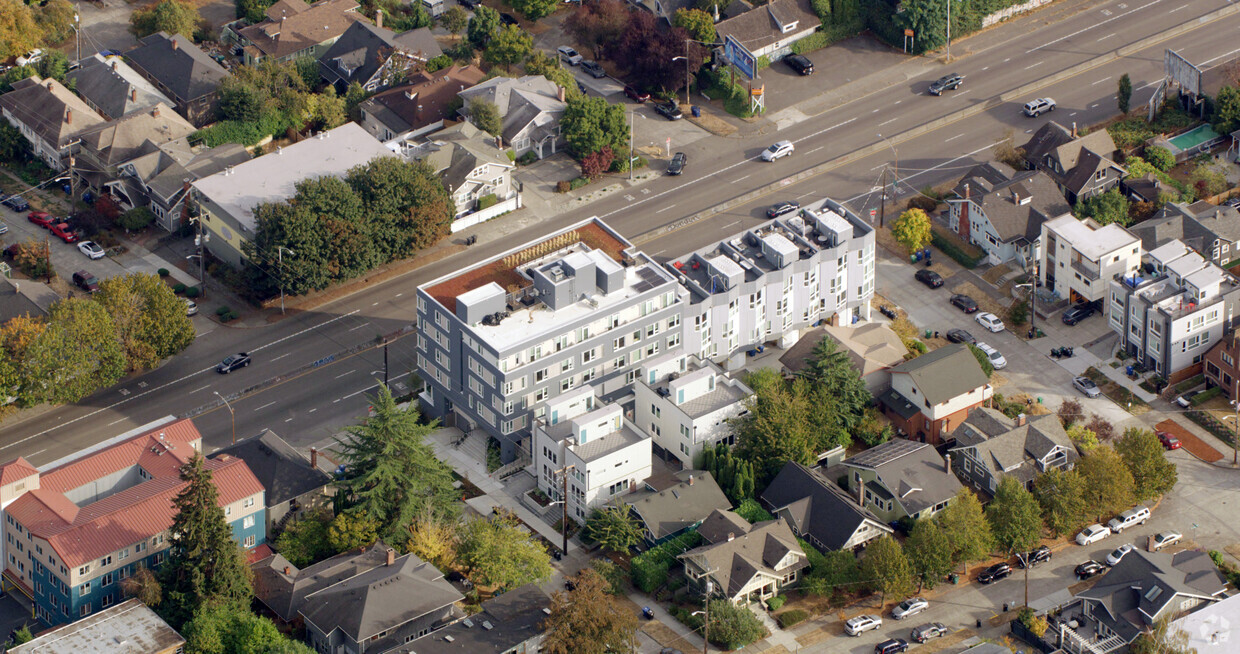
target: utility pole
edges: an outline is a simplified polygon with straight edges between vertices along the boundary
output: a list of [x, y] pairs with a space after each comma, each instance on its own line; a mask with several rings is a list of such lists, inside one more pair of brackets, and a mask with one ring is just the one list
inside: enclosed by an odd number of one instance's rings
[[634, 130], [635, 110], [631, 109], [630, 112], [630, 146], [628, 167], [629, 169], [629, 181], [633, 181], [633, 170], [635, 158], [634, 145]]
[[295, 252], [278, 244], [277, 246], [279, 269], [281, 301], [281, 311], [282, 315], [285, 314], [285, 307], [283, 281], [282, 252], [287, 251], [292, 255], [295, 255]]
[[951, 25], [950, 27], [951, 15], [950, 10], [951, 0], [945, 0], [947, 4], [947, 13], [946, 36], [947, 37], [946, 54], [947, 62], [950, 63], [951, 59], [950, 51], [951, 33]]
[[75, 51], [76, 53], [75, 62], [80, 62], [81, 58], [80, 39], [80, 31], [81, 27], [80, 22], [80, 5], [75, 2], [74, 28], [75, 34]]
[[388, 386], [389, 382], [389, 366], [388, 347], [388, 343], [386, 339], [383, 345], [384, 363], [384, 387]]
[[885, 222], [886, 190], [887, 186], [887, 178], [889, 167], [884, 167], [882, 182], [881, 181], [882, 191], [880, 194], [880, 229], [884, 228]]
[[685, 56], [686, 66], [686, 99], [685, 104], [687, 108], [690, 104], [691, 67], [690, 60], [690, 47], [691, 39], [686, 39], [685, 44], [686, 52]]
[[[568, 472], [575, 469], [575, 465], [566, 465], [557, 471], [557, 474], [562, 474], [562, 484], [563, 504], [561, 529], [562, 537], [562, 553], [567, 556], [568, 532], [567, 524], [568, 518]], [[561, 448], [561, 456], [563, 456], [564, 448]]]

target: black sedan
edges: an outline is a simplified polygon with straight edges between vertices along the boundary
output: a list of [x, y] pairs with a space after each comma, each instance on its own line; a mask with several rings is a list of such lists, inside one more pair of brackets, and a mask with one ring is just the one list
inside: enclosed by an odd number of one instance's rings
[[519, 26], [519, 23], [516, 18], [511, 15], [507, 13], [501, 13], [500, 15], [501, 25], [508, 25]]
[[937, 288], [943, 286], [944, 282], [941, 276], [937, 273], [931, 270], [921, 269], [915, 273], [915, 279], [920, 282], [931, 288]]
[[956, 343], [976, 344], [977, 343], [976, 339], [968, 332], [965, 330], [956, 328], [947, 330], [946, 337], [949, 342]]
[[1012, 567], [1007, 563], [998, 563], [987, 568], [979, 574], [977, 580], [983, 584], [989, 584], [1007, 577], [1012, 574]]
[[799, 202], [793, 201], [788, 201], [773, 205], [767, 210], [766, 214], [768, 218], [776, 218], [791, 213], [795, 212], [800, 209]]
[[686, 154], [682, 152], [677, 152], [673, 157], [669, 163], [667, 170], [667, 175], [678, 175], [682, 174], [687, 160]]
[[659, 103], [654, 106], [655, 111], [669, 120], [679, 120], [683, 118], [683, 114], [676, 102], [666, 102], [664, 103]]
[[1070, 308], [1064, 312], [1061, 319], [1065, 325], [1073, 326], [1079, 322], [1095, 313], [1095, 308], [1090, 304], [1080, 304]]
[[978, 304], [970, 297], [963, 294], [955, 294], [950, 299], [951, 304], [957, 307], [967, 314], [971, 314], [978, 311]]
[[1034, 567], [1041, 563], [1050, 561], [1052, 557], [1051, 550], [1045, 545], [1027, 553], [1017, 554], [1017, 565], [1022, 568], [1026, 567], [1026, 562], [1028, 562], [1028, 567]]
[[221, 374], [227, 374], [237, 369], [249, 366], [251, 362], [249, 354], [245, 352], [235, 354], [231, 355], [224, 359], [216, 368], [217, 372]]
[[783, 59], [784, 63], [796, 72], [803, 76], [807, 76], [813, 74], [813, 63], [806, 57], [802, 55], [792, 54]]
[[1099, 562], [1093, 560], [1089, 560], [1078, 565], [1074, 570], [1075, 575], [1080, 579], [1087, 579], [1097, 575], [1103, 572], [1107, 569], [1105, 565]]

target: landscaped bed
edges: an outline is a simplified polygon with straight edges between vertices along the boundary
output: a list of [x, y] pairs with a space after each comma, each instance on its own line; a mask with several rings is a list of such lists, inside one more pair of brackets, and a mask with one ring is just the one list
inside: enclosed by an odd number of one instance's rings
[[1149, 405], [1138, 396], [1125, 387], [1112, 380], [1100, 371], [1093, 367], [1089, 367], [1085, 372], [1086, 376], [1096, 383], [1102, 393], [1133, 415], [1141, 415], [1150, 410]]
[[1194, 456], [1208, 463], [1212, 463], [1222, 459], [1223, 455], [1210, 445], [1199, 438], [1174, 420], [1168, 419], [1154, 425], [1156, 430], [1169, 433], [1179, 439], [1183, 448], [1187, 450]]

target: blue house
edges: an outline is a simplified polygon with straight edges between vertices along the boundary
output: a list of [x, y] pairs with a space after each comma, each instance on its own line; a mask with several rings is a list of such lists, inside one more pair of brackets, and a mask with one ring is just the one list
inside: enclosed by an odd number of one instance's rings
[[[175, 515], [173, 499], [187, 484], [180, 479], [179, 468], [201, 452], [202, 438], [192, 421], [166, 419], [122, 435], [37, 470], [22, 457], [0, 466], [0, 503], [5, 537], [0, 543], [6, 589], [14, 587], [32, 600], [37, 618], [48, 626], [71, 622], [124, 600], [119, 583], [141, 567], [154, 568], [164, 563], [169, 545], [168, 531]], [[238, 543], [250, 550], [266, 542], [265, 490], [243, 460], [226, 456], [203, 461], [217, 488], [219, 503]]]

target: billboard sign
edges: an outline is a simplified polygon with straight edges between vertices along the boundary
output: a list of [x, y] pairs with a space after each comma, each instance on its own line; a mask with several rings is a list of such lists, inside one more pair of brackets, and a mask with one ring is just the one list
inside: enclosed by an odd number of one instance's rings
[[1164, 60], [1166, 77], [1179, 85], [1186, 91], [1200, 97], [1202, 92], [1201, 83], [1201, 70], [1176, 52], [1166, 49]]
[[748, 79], [753, 80], [756, 75], [756, 57], [747, 49], [731, 36], [727, 35], [725, 38], [724, 50], [725, 58], [734, 66]]

